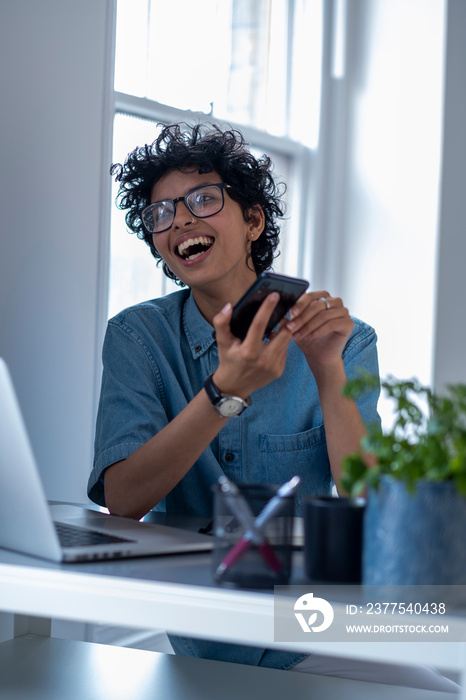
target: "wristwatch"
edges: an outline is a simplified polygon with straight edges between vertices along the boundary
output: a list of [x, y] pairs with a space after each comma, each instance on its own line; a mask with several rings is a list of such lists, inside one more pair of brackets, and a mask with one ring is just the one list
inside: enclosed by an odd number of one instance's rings
[[215, 386], [213, 379], [213, 375], [209, 375], [205, 381], [204, 387], [208, 397], [216, 411], [223, 417], [235, 417], [240, 415], [252, 402], [249, 396], [245, 399], [235, 396], [224, 394]]

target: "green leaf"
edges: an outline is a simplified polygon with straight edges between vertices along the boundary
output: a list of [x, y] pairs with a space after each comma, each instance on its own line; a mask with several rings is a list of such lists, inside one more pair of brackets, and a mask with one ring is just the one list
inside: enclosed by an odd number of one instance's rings
[[[348, 493], [360, 492], [367, 483], [376, 488], [382, 475], [387, 474], [403, 482], [411, 490], [415, 489], [416, 483], [421, 479], [433, 481], [453, 481], [458, 491], [466, 494], [466, 384], [450, 384], [442, 395], [436, 394], [417, 379], [402, 380], [390, 376], [379, 384], [393, 405], [393, 422], [391, 427], [382, 431], [379, 426], [369, 426], [367, 434], [361, 442], [361, 451], [346, 458], [343, 464], [342, 484]], [[350, 380], [344, 390], [346, 396], [356, 399], [379, 386], [378, 378], [362, 372], [357, 378]], [[377, 461], [377, 467], [368, 469], [363, 460], [363, 453], [373, 454]]]

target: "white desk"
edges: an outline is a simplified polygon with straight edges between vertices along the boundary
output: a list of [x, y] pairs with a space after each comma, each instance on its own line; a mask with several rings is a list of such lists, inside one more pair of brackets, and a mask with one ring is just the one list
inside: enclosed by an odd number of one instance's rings
[[[452, 669], [463, 673], [461, 699], [466, 700], [466, 643], [384, 643], [322, 643], [315, 636], [310, 642], [294, 643], [274, 643], [274, 616], [273, 597], [270, 593], [218, 588], [212, 584], [209, 554], [181, 555], [145, 558], [113, 562], [59, 565], [0, 549], [0, 610], [26, 616], [18, 618], [17, 633], [50, 634], [47, 619], [56, 618], [146, 628], [163, 628], [172, 633], [238, 643], [324, 653], [328, 655], [405, 663], [431, 664], [442, 670]], [[298, 577], [292, 583], [305, 584], [304, 579], [298, 576], [303, 561], [297, 556]]]

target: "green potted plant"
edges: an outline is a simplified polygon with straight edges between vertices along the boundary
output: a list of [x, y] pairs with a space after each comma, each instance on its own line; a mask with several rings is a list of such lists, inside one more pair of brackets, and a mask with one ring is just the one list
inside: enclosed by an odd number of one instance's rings
[[[366, 491], [367, 501], [364, 525], [363, 561], [363, 582], [370, 584], [465, 584], [466, 578], [466, 385], [460, 383], [448, 386], [443, 394], [437, 394], [416, 380], [400, 380], [390, 377], [381, 383], [381, 389], [390, 399], [394, 408], [393, 422], [390, 428], [383, 429], [378, 425], [370, 426], [359, 452], [348, 456], [344, 462], [341, 487], [353, 497]], [[356, 399], [378, 379], [364, 375], [348, 383], [344, 393]]]

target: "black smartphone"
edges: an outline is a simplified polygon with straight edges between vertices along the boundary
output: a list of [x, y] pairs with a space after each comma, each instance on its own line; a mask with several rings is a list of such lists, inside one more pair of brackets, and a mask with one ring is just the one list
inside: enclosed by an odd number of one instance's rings
[[306, 280], [274, 273], [263, 272], [234, 307], [230, 324], [231, 332], [243, 341], [256, 313], [266, 296], [273, 292], [278, 292], [280, 297], [267, 326], [264, 337], [267, 337], [307, 288], [309, 284]]

